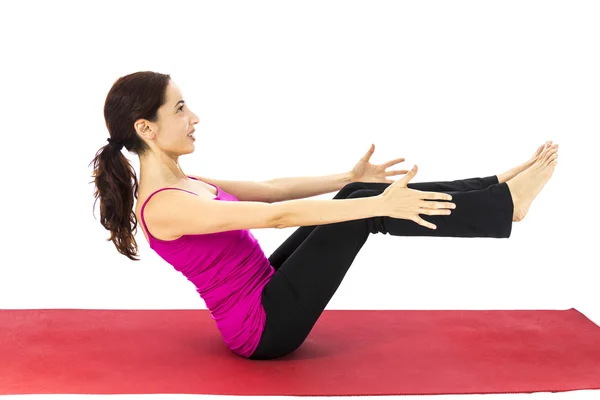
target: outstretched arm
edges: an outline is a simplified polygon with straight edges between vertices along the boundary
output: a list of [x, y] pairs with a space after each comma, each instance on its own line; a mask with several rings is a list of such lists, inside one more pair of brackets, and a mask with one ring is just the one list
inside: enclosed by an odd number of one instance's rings
[[350, 172], [330, 175], [310, 177], [295, 177], [277, 178], [265, 181], [242, 181], [222, 180], [200, 176], [190, 175], [204, 182], [214, 184], [242, 201], [253, 201], [270, 203], [291, 200], [306, 198], [337, 191], [352, 181]]
[[269, 182], [259, 181], [242, 181], [224, 180], [193, 175], [189, 175], [207, 183], [214, 184], [224, 191], [233, 195], [241, 201], [250, 201], [272, 203], [277, 201], [281, 197], [279, 188]]
[[347, 184], [353, 181], [350, 173], [341, 173], [331, 175], [307, 177], [290, 177], [273, 179], [266, 182], [275, 187], [278, 194], [278, 201], [283, 201], [301, 199], [339, 191]]

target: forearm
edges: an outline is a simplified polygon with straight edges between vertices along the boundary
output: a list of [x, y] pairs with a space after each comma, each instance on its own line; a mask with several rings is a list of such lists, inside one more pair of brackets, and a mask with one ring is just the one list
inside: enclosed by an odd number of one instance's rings
[[339, 191], [347, 184], [352, 182], [351, 173], [343, 173], [323, 176], [307, 177], [296, 177], [278, 178], [266, 181], [278, 189], [278, 198], [274, 201], [284, 201], [302, 199], [328, 193]]
[[351, 220], [362, 219], [384, 215], [383, 209], [384, 205], [381, 195], [362, 198], [354, 198], [334, 200], [328, 200], [310, 199], [306, 200], [300, 199], [287, 201], [273, 205], [276, 207], [277, 223], [275, 224], [277, 228], [284, 228], [300, 226], [310, 226], [336, 223]]

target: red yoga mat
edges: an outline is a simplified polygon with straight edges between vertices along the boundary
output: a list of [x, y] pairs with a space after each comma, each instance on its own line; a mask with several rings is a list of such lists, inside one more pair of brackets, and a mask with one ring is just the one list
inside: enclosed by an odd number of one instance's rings
[[63, 309], [0, 310], [0, 394], [148, 394], [179, 393], [225, 395], [332, 396], [462, 394], [554, 392], [600, 388], [600, 328], [574, 308], [566, 310], [461, 311], [439, 310], [325, 310], [304, 344], [293, 353], [275, 360], [250, 360], [235, 354], [226, 347], [208, 310], [99, 310]]

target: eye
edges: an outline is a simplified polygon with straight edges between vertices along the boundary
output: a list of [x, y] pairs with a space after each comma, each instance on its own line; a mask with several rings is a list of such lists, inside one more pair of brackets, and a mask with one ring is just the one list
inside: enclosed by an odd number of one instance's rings
[[183, 104], [182, 106], [177, 109], [179, 110], [183, 110], [181, 109], [185, 106]]

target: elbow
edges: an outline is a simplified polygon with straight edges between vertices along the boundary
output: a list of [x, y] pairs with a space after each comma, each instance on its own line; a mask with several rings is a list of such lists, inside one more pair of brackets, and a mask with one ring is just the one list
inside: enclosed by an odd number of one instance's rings
[[273, 228], [280, 229], [285, 228], [286, 226], [286, 224], [280, 219], [276, 219], [273, 224]]
[[267, 203], [275, 203], [284, 201], [286, 198], [286, 196], [284, 192], [285, 189], [275, 184], [271, 181], [267, 181], [268, 185], [269, 183], [270, 188], [268, 192], [269, 194]]
[[273, 219], [272, 222], [272, 227], [277, 229], [281, 229], [286, 227], [286, 224], [284, 216], [281, 212], [280, 210]]

